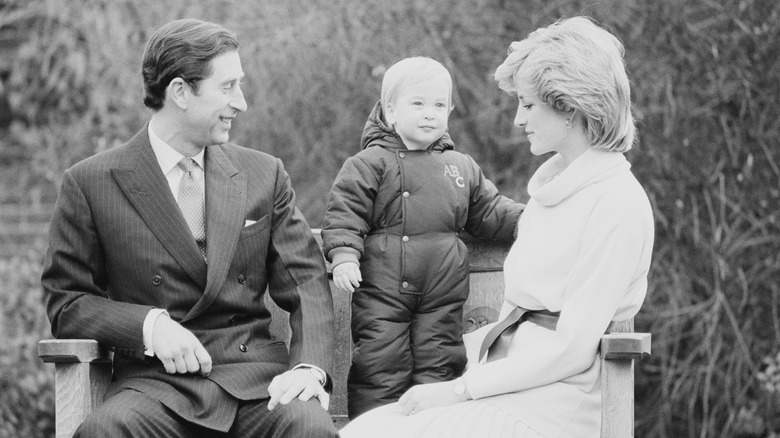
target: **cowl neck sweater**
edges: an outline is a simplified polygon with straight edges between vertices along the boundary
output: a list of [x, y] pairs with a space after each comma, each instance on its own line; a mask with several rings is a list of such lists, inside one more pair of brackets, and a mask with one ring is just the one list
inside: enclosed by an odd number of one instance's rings
[[630, 169], [630, 164], [622, 153], [611, 152], [590, 148], [567, 166], [563, 156], [557, 154], [542, 164], [529, 181], [528, 186], [528, 194], [540, 204], [548, 207], [556, 205], [573, 195], [585, 187], [609, 178], [617, 173], [624, 172]]

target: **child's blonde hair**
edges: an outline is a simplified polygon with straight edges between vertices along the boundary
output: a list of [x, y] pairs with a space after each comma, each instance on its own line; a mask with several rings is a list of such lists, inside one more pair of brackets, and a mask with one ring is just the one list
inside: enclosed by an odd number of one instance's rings
[[382, 83], [381, 94], [381, 102], [383, 114], [387, 114], [387, 104], [392, 102], [404, 87], [410, 84], [416, 83], [439, 76], [445, 77], [449, 85], [450, 93], [448, 98], [449, 102], [449, 108], [453, 109], [452, 98], [452, 79], [448, 70], [439, 62], [427, 57], [417, 56], [403, 59], [395, 63], [385, 72]]

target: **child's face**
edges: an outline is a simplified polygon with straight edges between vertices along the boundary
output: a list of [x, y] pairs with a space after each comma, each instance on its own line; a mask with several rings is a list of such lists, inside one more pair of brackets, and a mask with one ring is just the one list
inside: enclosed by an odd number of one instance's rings
[[450, 111], [450, 84], [447, 78], [439, 76], [406, 85], [398, 94], [392, 103], [388, 103], [386, 117], [389, 124], [394, 126], [396, 131], [408, 149], [413, 150], [423, 150], [442, 137], [447, 129], [448, 118]]

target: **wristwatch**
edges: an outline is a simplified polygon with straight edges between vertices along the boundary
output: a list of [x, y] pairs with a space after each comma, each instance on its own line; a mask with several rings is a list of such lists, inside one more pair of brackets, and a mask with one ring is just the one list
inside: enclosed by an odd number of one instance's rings
[[308, 371], [316, 377], [320, 384], [320, 385], [324, 386], [326, 382], [327, 378], [325, 374], [321, 371], [318, 369], [311, 367], [305, 367]]
[[327, 380], [327, 375], [321, 370], [315, 367], [309, 365], [303, 364], [299, 364], [292, 368], [294, 369], [292, 370], [303, 369], [309, 372], [314, 375], [322, 386], [325, 387]]
[[454, 392], [458, 398], [458, 400], [462, 402], [464, 401], [473, 400], [467, 389], [464, 378], [460, 378], [455, 381], [455, 385], [453, 389]]

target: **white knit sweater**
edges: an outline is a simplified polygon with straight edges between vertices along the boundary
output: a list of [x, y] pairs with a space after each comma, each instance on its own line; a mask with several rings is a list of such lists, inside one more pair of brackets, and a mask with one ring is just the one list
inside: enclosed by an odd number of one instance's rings
[[465, 376], [469, 392], [475, 398], [520, 391], [567, 379], [587, 370], [595, 361], [599, 340], [610, 322], [630, 319], [636, 315], [645, 297], [654, 235], [652, 211], [648, 198], [630, 170], [630, 165], [623, 154], [590, 149], [566, 167], [560, 155], [554, 156], [540, 167], [529, 182], [528, 190], [531, 199], [520, 219], [518, 237], [505, 262], [505, 301], [501, 319], [516, 305], [531, 309], [544, 309], [561, 312], [557, 330], [553, 332], [524, 322], [513, 338], [510, 357], [486, 364], [470, 366]]

